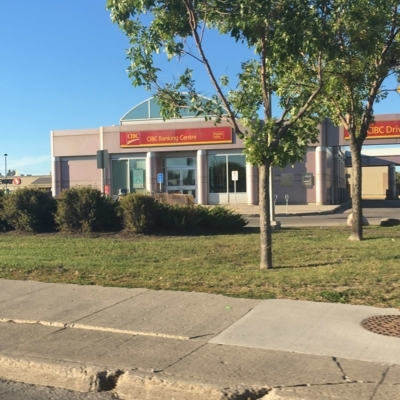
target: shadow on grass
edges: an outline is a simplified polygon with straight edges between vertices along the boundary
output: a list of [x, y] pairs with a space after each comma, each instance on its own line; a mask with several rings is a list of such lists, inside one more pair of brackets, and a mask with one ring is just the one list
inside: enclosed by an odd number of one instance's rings
[[382, 236], [377, 236], [375, 237], [364, 237], [363, 240], [364, 241], [379, 240], [384, 239], [388, 239], [388, 237]]
[[273, 269], [294, 269], [311, 268], [315, 268], [327, 266], [330, 266], [334, 264], [340, 264], [341, 262], [339, 261], [337, 262], [317, 263], [306, 264], [302, 265], [294, 266], [274, 266]]

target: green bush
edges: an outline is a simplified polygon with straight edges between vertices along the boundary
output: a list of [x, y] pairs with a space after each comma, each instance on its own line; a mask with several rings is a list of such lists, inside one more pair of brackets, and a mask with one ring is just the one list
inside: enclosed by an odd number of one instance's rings
[[36, 232], [48, 232], [54, 230], [54, 215], [56, 208], [56, 202], [49, 192], [33, 188], [20, 188], [8, 194], [3, 194], [2, 200], [3, 208], [2, 213], [4, 218], [9, 225], [17, 231]]
[[97, 231], [110, 231], [120, 228], [120, 218], [118, 212], [118, 205], [115, 200], [104, 195], [97, 189], [89, 187], [76, 187], [63, 190], [57, 200], [57, 210], [55, 220], [58, 225], [60, 230], [65, 231], [75, 231], [87, 233]]
[[184, 233], [199, 233], [232, 232], [236, 232], [242, 229], [247, 223], [241, 214], [238, 214], [231, 210], [222, 206], [208, 207], [199, 205], [193, 206], [168, 205], [162, 204], [161, 221], [160, 227], [171, 232]]
[[152, 233], [158, 225], [160, 220], [161, 204], [149, 195], [137, 194], [132, 193], [120, 198], [120, 206], [123, 218], [123, 223], [128, 232], [137, 234], [138, 233]]
[[197, 233], [236, 232], [241, 230], [247, 223], [243, 216], [227, 208], [220, 206], [213, 207], [172, 205], [164, 203], [160, 203], [148, 195], [129, 194], [120, 199], [120, 206], [122, 211], [124, 224], [125, 228], [130, 232], [135, 233], [152, 233], [158, 231], [158, 233], [168, 232], [169, 233]]
[[209, 214], [208, 227], [217, 231], [222, 232], [236, 232], [242, 229], [248, 223], [241, 214], [234, 212], [234, 211], [222, 206], [216, 206], [209, 209]]
[[160, 225], [163, 229], [174, 232], [195, 232], [207, 227], [208, 213], [208, 208], [200, 206], [192, 206], [172, 205], [162, 204], [162, 212], [160, 213], [161, 221]]
[[0, 231], [4, 231], [3, 232], [8, 230], [12, 227], [8, 224], [4, 214], [3, 208], [4, 210], [3, 202], [5, 194], [5, 192], [4, 190], [0, 190]]

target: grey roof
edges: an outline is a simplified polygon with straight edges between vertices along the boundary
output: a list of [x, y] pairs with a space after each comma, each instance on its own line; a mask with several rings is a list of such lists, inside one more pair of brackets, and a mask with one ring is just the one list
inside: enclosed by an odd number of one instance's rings
[[36, 179], [36, 180], [31, 183], [31, 185], [51, 185], [52, 183], [52, 178], [51, 176], [45, 177], [40, 177]]

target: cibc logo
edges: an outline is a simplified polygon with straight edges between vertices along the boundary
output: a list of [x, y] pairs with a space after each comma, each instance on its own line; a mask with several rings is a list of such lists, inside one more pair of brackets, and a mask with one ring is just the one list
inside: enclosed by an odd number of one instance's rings
[[377, 134], [382, 134], [386, 133], [384, 131], [384, 126], [372, 126], [374, 127], [370, 127], [370, 130], [369, 128], [368, 133]]
[[136, 132], [131, 132], [127, 133], [127, 144], [131, 144], [137, 141], [140, 141], [140, 133]]

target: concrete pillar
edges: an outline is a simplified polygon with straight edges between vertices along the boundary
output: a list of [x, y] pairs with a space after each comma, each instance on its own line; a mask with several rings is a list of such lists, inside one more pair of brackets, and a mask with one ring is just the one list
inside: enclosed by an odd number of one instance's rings
[[198, 204], [208, 204], [208, 169], [207, 150], [197, 150], [197, 167], [196, 171], [197, 179], [196, 186], [197, 193], [196, 195]]
[[327, 192], [325, 176], [326, 174], [326, 146], [317, 146], [315, 150], [315, 177], [316, 199], [316, 205], [321, 205], [326, 204], [327, 200]]
[[388, 167], [388, 187], [390, 192], [389, 193], [390, 199], [394, 199], [397, 198], [396, 179], [396, 168], [395, 164], [390, 164]]
[[333, 204], [338, 204], [340, 201], [339, 186], [340, 188], [340, 165], [341, 167], [340, 159], [337, 148], [334, 148], [333, 163], [333, 200], [332, 198]]
[[247, 199], [247, 203], [250, 205], [257, 205], [258, 203], [259, 198], [258, 189], [258, 167], [252, 165], [248, 163], [246, 163], [246, 185]]
[[341, 159], [341, 187], [343, 188], [347, 188], [346, 181], [346, 166], [345, 159], [343, 156]]
[[52, 157], [52, 193], [53, 197], [57, 197], [61, 192], [61, 158], [59, 157]]
[[[105, 179], [106, 173], [105, 169], [99, 169], [98, 171], [100, 174], [100, 178], [101, 192], [104, 193], [105, 191], [106, 177]], [[104, 150], [104, 133], [102, 125], [99, 129], [99, 142], [100, 140], [99, 148], [100, 150]]]
[[[151, 193], [156, 191], [157, 189], [157, 181], [156, 160], [156, 153], [154, 152], [147, 152], [146, 161], [146, 190]], [[166, 177], [164, 177], [165, 181]]]

